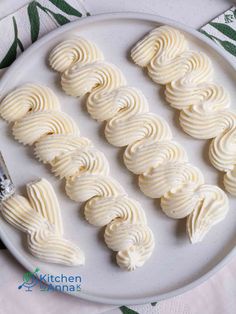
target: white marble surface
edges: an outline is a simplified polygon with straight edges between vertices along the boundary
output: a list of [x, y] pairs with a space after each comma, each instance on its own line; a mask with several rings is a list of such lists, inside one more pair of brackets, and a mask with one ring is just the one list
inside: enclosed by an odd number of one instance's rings
[[[113, 12], [134, 11], [157, 14], [163, 16], [168, 17], [181, 22], [194, 28], [198, 28], [200, 27], [235, 3], [233, 0], [84, 0], [85, 5], [93, 15], [94, 14], [109, 12]], [[12, 13], [19, 8], [30, 1], [28, 0], [0, 0], [0, 18]]]

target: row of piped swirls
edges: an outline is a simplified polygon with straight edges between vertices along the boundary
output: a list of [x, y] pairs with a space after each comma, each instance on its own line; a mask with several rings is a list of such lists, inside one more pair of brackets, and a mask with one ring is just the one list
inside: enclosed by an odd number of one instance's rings
[[2, 203], [1, 213], [6, 221], [21, 231], [27, 234], [27, 246], [32, 255], [46, 262], [53, 263], [64, 264], [69, 266], [80, 265], [84, 264], [85, 259], [84, 254], [75, 244], [63, 238], [63, 225], [60, 208], [56, 195], [50, 183], [45, 179], [41, 179], [27, 184], [26, 188], [28, 198], [15, 194], [3, 202]]
[[34, 84], [27, 84], [10, 92], [2, 101], [0, 107], [1, 116], [10, 123], [13, 123], [12, 132], [16, 140], [25, 145], [35, 145], [35, 155], [40, 161], [51, 165], [52, 172], [58, 177], [66, 179], [66, 193], [73, 200], [77, 202], [85, 202], [85, 217], [88, 222], [96, 226], [106, 226], [104, 235], [107, 246], [117, 252], [117, 262], [120, 267], [130, 270], [140, 267], [148, 260], [152, 253], [155, 245], [153, 233], [147, 225], [146, 216], [143, 209], [139, 203], [133, 199], [128, 197], [121, 185], [109, 175], [109, 164], [103, 153], [97, 150], [88, 139], [80, 136], [79, 128], [70, 116], [61, 111], [57, 96], [47, 87]]
[[149, 76], [155, 83], [166, 85], [165, 90], [165, 97], [170, 106], [176, 109], [180, 110], [180, 122], [181, 126], [186, 133], [195, 138], [202, 139], [212, 139], [209, 149], [209, 158], [213, 166], [220, 171], [225, 172], [224, 179], [224, 185], [226, 190], [236, 197], [236, 113], [229, 111], [230, 103], [230, 98], [228, 93], [225, 88], [213, 82], [213, 67], [210, 59], [205, 53], [191, 50], [188, 47], [187, 41], [183, 34], [178, 30], [168, 26], [162, 26], [153, 30], [133, 47], [131, 51], [131, 57], [135, 63], [141, 67], [146, 67]]
[[135, 88], [127, 86], [126, 80], [119, 68], [113, 64], [105, 62], [102, 54], [96, 45], [80, 37], [74, 37], [61, 43], [52, 50], [49, 57], [50, 66], [61, 75], [61, 85], [66, 94], [76, 97], [87, 95], [87, 109], [92, 118], [100, 121], [106, 121], [105, 130], [105, 135], [108, 142], [117, 147], [127, 146], [124, 153], [124, 163], [129, 170], [139, 176], [139, 186], [143, 193], [152, 198], [161, 198], [161, 207], [168, 216], [174, 218], [182, 218], [187, 217], [187, 229], [191, 242], [200, 242], [210, 228], [224, 218], [228, 210], [228, 199], [221, 189], [213, 185], [205, 185], [203, 176], [199, 169], [190, 164], [186, 153], [181, 145], [172, 140], [172, 133], [166, 121], [160, 117], [150, 112], [147, 100], [141, 91]]

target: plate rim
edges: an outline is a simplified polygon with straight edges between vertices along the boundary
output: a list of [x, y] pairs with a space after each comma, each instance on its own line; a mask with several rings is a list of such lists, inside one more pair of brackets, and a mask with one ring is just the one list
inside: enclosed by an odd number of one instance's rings
[[[179, 29], [197, 38], [216, 51], [218, 55], [224, 59], [235, 71], [236, 69], [236, 63], [235, 66], [225, 51], [208, 38], [193, 28], [168, 18], [153, 14], [133, 12], [116, 12], [112, 13], [104, 13], [86, 17], [80, 19], [69, 23], [56, 29], [45, 35], [34, 43], [16, 59], [3, 75], [0, 81], [0, 93], [4, 94], [5, 86], [17, 66], [18, 67], [28, 55], [40, 45], [61, 33], [74, 29], [76, 26], [89, 24], [114, 19], [126, 19], [155, 22], [161, 24], [166, 24]], [[231, 260], [236, 255], [236, 247], [235, 247], [227, 254], [210, 270], [192, 282], [177, 289], [172, 290], [169, 292], [156, 295], [139, 298], [130, 298], [124, 299], [98, 296], [81, 292], [76, 295], [66, 292], [65, 293], [84, 300], [105, 304], [118, 305], [135, 305], [161, 301], [184, 293], [196, 287], [208, 279], [217, 272]], [[4, 231], [0, 229], [0, 238], [10, 252], [25, 269], [32, 271], [33, 267], [30, 262], [27, 261], [24, 256], [21, 256], [11, 243]]]

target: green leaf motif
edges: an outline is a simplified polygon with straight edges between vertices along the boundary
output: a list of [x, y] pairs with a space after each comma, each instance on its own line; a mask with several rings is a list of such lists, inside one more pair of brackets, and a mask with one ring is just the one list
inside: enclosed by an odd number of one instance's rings
[[37, 3], [38, 2], [34, 1], [29, 4], [27, 9], [28, 13], [28, 15], [30, 23], [31, 37], [32, 43], [34, 42], [38, 39], [40, 26], [39, 16], [37, 8]]
[[51, 10], [47, 8], [42, 6], [39, 2], [36, 2], [37, 7], [43, 11], [47, 14], [52, 16], [59, 25], [63, 25], [70, 22], [71, 21], [64, 16], [58, 13], [56, 13]]
[[78, 16], [76, 17], [80, 17], [83, 15], [68, 3], [64, 0], [48, 0], [62, 11], [69, 15]]
[[226, 36], [231, 39], [235, 41], [236, 41], [236, 32], [233, 28], [228, 25], [221, 23], [210, 22], [209, 24]]
[[234, 56], [236, 57], [236, 46], [230, 42], [228, 41], [223, 41], [218, 39], [218, 41], [224, 49]]
[[59, 25], [63, 25], [70, 22], [71, 21], [64, 16], [60, 14], [52, 12], [50, 9], [50, 11], [48, 10], [53, 17]]
[[17, 43], [15, 40], [10, 47], [8, 51], [5, 56], [0, 63], [0, 68], [4, 68], [9, 66], [15, 61], [17, 53]]
[[122, 306], [119, 308], [123, 314], [139, 314], [139, 313], [125, 306]]
[[17, 54], [17, 35], [18, 33], [16, 21], [14, 16], [13, 18], [14, 36], [15, 37], [13, 42], [6, 54], [0, 63], [0, 68], [4, 68], [9, 66], [15, 61]]
[[17, 42], [17, 43], [22, 53], [24, 51], [24, 47], [22, 43], [18, 37]]
[[204, 35], [208, 37], [209, 39], [213, 40], [212, 36], [204, 30], [201, 29], [200, 32]]
[[225, 40], [221, 40], [217, 37], [213, 35], [208, 34], [206, 31], [202, 30], [200, 30], [200, 32], [208, 37], [213, 40], [217, 41], [225, 50], [231, 54], [236, 57], [236, 45], [234, 45], [234, 44], [230, 42]]

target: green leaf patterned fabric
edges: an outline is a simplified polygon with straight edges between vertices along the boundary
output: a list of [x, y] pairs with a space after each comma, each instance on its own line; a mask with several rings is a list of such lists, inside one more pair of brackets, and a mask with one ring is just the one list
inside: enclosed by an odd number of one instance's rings
[[139, 313], [126, 306], [122, 306], [121, 305], [120, 310], [122, 313], [123, 314], [139, 314]]
[[56, 6], [62, 11], [65, 13], [78, 17], [82, 17], [82, 16], [81, 12], [78, 11], [67, 2], [63, 0], [48, 0]]
[[38, 2], [34, 1], [33, 2], [29, 4], [27, 9], [28, 13], [28, 17], [29, 17], [31, 33], [31, 39], [32, 43], [35, 42], [38, 38], [40, 26], [39, 14], [38, 13], [37, 7], [37, 3]]
[[[0, 21], [0, 36], [1, 40], [0, 53], [0, 69], [8, 67], [16, 58], [22, 52], [39, 38], [45, 34], [58, 27], [82, 17], [90, 15], [85, 9], [81, 1], [79, 0], [39, 0], [37, 1], [32, 1], [27, 5], [12, 15], [7, 17]], [[10, 36], [5, 36], [6, 29]], [[20, 27], [20, 32], [18, 31]]]
[[228, 10], [218, 17], [204, 26], [200, 29], [200, 32], [205, 35], [219, 45], [226, 51], [233, 62], [235, 62], [236, 61], [235, 56], [236, 58], [236, 7], [234, 6]]
[[217, 22], [210, 22], [209, 25], [213, 26], [215, 28], [223, 34], [229, 38], [235, 41], [236, 41], [236, 31], [231, 27], [229, 25]]

